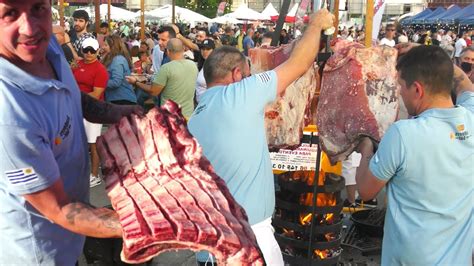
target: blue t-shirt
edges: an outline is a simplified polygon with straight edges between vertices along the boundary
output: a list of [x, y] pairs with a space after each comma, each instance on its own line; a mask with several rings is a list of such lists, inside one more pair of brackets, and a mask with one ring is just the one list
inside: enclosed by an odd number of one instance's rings
[[70, 199], [87, 202], [89, 197], [89, 177], [88, 150], [83, 123], [80, 91], [60, 47], [53, 38], [50, 42], [47, 52], [47, 58], [55, 70], [58, 80], [49, 80], [36, 77], [15, 66], [0, 56], [0, 213], [0, 265], [74, 265], [82, 250], [85, 237], [73, 233], [50, 221], [34, 209], [22, 196], [46, 189], [59, 179], [62, 179], [65, 191]]
[[247, 56], [248, 56], [248, 48], [254, 48], [254, 41], [248, 36], [246, 36], [243, 41], [244, 55]]
[[224, 86], [218, 86], [210, 88], [202, 95], [199, 103], [190, 119], [188, 126], [190, 131], [202, 146], [204, 155], [208, 158], [218, 175], [224, 179], [231, 193], [239, 204], [244, 208], [252, 225], [272, 216], [275, 204], [273, 176], [264, 123], [264, 108], [266, 104], [275, 100], [277, 88], [277, 77], [275, 71], [270, 71], [248, 77], [240, 82]]
[[414, 119], [398, 121], [390, 127], [384, 136], [376, 153], [370, 163], [370, 170], [378, 178], [387, 182], [388, 207], [385, 222], [382, 255], [382, 265], [472, 265], [473, 231], [474, 145], [474, 93], [466, 92], [458, 97], [456, 108], [426, 110]]

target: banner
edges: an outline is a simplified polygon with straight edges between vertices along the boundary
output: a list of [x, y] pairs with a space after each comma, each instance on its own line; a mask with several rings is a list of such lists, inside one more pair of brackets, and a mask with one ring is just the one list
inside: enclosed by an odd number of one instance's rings
[[382, 19], [386, 4], [385, 0], [374, 0], [374, 12], [372, 30], [372, 41], [373, 43], [377, 41], [381, 25]]
[[225, 13], [224, 12], [226, 6], [226, 2], [224, 1], [222, 2], [220, 2], [218, 6], [216, 16], [221, 16]]
[[303, 25], [304, 23], [304, 17], [306, 14], [310, 1], [308, 0], [301, 0], [301, 1], [297, 10], [296, 15], [295, 21], [296, 25]]

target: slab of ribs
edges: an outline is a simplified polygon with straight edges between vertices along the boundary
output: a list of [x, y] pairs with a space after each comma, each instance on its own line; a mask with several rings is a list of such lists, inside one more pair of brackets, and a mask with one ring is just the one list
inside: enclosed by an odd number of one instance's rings
[[169, 100], [160, 108], [154, 108], [144, 117], [133, 116], [124, 118], [117, 124], [112, 126], [97, 141], [98, 150], [101, 156], [107, 191], [114, 210], [118, 213], [123, 230], [123, 247], [120, 259], [128, 263], [142, 263], [165, 251], [181, 249], [206, 250], [213, 254], [221, 265], [262, 265], [263, 261], [257, 246], [256, 240], [244, 211], [231, 195], [223, 180], [217, 176], [209, 162], [202, 154], [202, 149], [186, 128], [186, 123], [177, 105]]
[[323, 150], [327, 153], [333, 163], [346, 158], [358, 144], [362, 136], [370, 137], [374, 142], [379, 142], [387, 129], [397, 118], [399, 110], [399, 87], [396, 77], [396, 70], [397, 50], [386, 46], [380, 46], [367, 48], [357, 43], [342, 41], [337, 41], [333, 48], [334, 53], [327, 62], [324, 68], [321, 89], [317, 111], [317, 124]]
[[[310, 111], [316, 109], [314, 100], [316, 100], [317, 87], [319, 80], [318, 69], [315, 63], [306, 73], [295, 81], [286, 89], [285, 93], [282, 97], [278, 97], [274, 102], [266, 106], [265, 113], [265, 121], [267, 141], [270, 149], [287, 148], [297, 147], [300, 143], [303, 133], [303, 128], [312, 122], [313, 113]], [[272, 47], [249, 49], [249, 56], [251, 60], [251, 70], [252, 74], [260, 73], [269, 70], [273, 69], [288, 59], [295, 43], [280, 46], [276, 48]]]

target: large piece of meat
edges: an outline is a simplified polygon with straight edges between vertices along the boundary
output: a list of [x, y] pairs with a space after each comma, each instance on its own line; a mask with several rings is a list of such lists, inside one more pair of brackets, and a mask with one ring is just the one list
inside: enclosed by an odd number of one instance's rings
[[345, 159], [354, 149], [358, 145], [358, 141], [361, 136], [368, 136], [378, 143], [387, 129], [397, 118], [399, 107], [399, 86], [396, 79], [396, 70], [397, 50], [386, 46], [381, 46], [366, 48], [360, 44], [343, 41], [337, 41], [334, 47], [334, 53], [327, 62], [324, 68], [320, 96], [317, 111], [317, 124], [323, 150], [329, 155], [332, 163]]
[[[303, 132], [304, 127], [310, 123], [314, 115], [311, 111], [315, 105], [314, 100], [316, 100], [317, 87], [319, 79], [317, 66], [315, 63], [304, 75], [292, 83], [286, 90], [284, 95], [265, 107], [265, 120], [266, 132], [268, 144], [271, 149], [278, 148], [291, 148], [299, 145]], [[287, 60], [295, 44], [294, 42], [287, 45], [283, 45], [277, 48], [271, 47], [250, 49], [249, 54], [251, 61], [251, 70], [252, 74], [260, 73], [269, 70], [273, 69], [282, 63]]]
[[179, 108], [174, 102], [168, 101], [163, 107], [152, 109], [145, 117], [131, 116], [110, 127], [105, 134], [98, 139], [97, 146], [101, 156], [107, 191], [113, 207], [118, 213], [123, 230], [123, 246], [121, 257], [125, 263], [139, 263], [144, 262], [164, 251], [182, 249], [207, 250], [213, 254], [221, 265], [259, 265], [263, 264], [254, 235], [248, 222], [245, 212], [231, 195], [223, 180], [217, 176], [209, 162], [202, 154], [202, 149], [187, 129]]

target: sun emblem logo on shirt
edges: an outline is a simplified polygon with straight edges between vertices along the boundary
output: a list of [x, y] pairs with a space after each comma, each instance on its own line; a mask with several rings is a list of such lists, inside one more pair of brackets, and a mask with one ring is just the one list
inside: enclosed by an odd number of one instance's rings
[[456, 126], [456, 131], [458, 132], [451, 132], [450, 135], [450, 139], [453, 140], [455, 139], [463, 141], [468, 139], [472, 136], [471, 135], [466, 129], [464, 124], [460, 124]]
[[62, 143], [62, 139], [60, 137], [56, 137], [54, 141], [55, 145], [60, 145]]
[[24, 172], [25, 174], [29, 174], [33, 173], [33, 169], [29, 168], [25, 169]]

